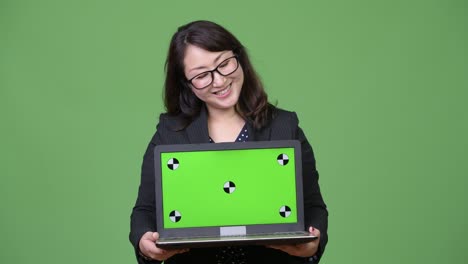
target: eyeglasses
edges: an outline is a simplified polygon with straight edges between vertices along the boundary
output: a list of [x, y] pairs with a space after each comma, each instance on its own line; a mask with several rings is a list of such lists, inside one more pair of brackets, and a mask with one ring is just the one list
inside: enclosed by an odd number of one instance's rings
[[237, 56], [233, 55], [235, 56], [230, 57], [223, 61], [214, 69], [210, 71], [206, 71], [199, 74], [187, 81], [195, 88], [198, 89], [203, 89], [209, 86], [213, 82], [214, 78], [214, 72], [216, 72], [223, 76], [227, 76], [233, 73], [238, 69], [239, 65]]

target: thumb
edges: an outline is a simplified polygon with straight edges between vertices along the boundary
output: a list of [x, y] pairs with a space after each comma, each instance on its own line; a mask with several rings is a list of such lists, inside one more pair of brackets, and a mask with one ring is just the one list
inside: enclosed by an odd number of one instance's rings
[[154, 242], [159, 238], [159, 234], [157, 232], [153, 232], [149, 231], [147, 232], [143, 235], [142, 239], [147, 240], [153, 241]]
[[315, 228], [311, 226], [310, 228], [309, 226], [309, 231], [311, 234], [315, 236], [320, 237], [320, 230]]
[[159, 233], [157, 232], [153, 232], [152, 235], [153, 241], [155, 241], [159, 239]]

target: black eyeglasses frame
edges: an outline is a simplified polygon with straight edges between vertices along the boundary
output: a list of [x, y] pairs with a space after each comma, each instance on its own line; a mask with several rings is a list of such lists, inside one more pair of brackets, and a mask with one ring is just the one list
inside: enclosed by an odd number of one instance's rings
[[[239, 60], [237, 55], [233, 55], [233, 56], [227, 58], [218, 64], [215, 69], [202, 72], [189, 79], [186, 80], [192, 87], [198, 90], [201, 90], [206, 88], [212, 84], [214, 80], [214, 72], [216, 72], [222, 76], [228, 76], [236, 72], [239, 67]], [[207, 73], [210, 73], [211, 75], [211, 82], [207, 85], [201, 88], [196, 87], [191, 81], [200, 75]], [[223, 63], [231, 59], [235, 57], [237, 65], [235, 69], [230, 73], [229, 74], [225, 74], [221, 73], [218, 69]]]

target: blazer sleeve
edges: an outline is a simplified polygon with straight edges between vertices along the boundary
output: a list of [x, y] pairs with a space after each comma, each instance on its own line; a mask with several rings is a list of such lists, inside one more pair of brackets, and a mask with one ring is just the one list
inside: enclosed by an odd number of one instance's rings
[[319, 183], [319, 175], [316, 167], [316, 163], [313, 150], [303, 131], [299, 126], [299, 122], [295, 113], [294, 114], [293, 118], [295, 126], [295, 139], [299, 140], [301, 144], [303, 176], [305, 223], [307, 229], [311, 226], [320, 230], [321, 234], [318, 252], [314, 257], [314, 262], [318, 263], [325, 249], [328, 239], [327, 228], [328, 230], [328, 211], [321, 194]]
[[156, 213], [155, 202], [154, 156], [154, 147], [162, 143], [162, 136], [164, 129], [164, 125], [161, 123], [161, 118], [156, 131], [149, 144], [144, 155], [141, 171], [141, 179], [137, 199], [132, 211], [131, 218], [130, 232], [129, 237], [130, 241], [134, 247], [137, 260], [139, 264], [148, 263], [162, 263], [159, 261], [150, 261], [146, 260], [140, 255], [139, 246], [139, 241], [144, 234], [149, 231], [153, 232], [156, 231], [156, 221], [155, 217]]

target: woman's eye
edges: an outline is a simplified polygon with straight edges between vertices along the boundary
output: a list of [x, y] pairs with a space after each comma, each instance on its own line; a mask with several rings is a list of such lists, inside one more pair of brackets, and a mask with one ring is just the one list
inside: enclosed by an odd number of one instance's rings
[[206, 73], [202, 73], [196, 76], [194, 79], [202, 79], [207, 77], [208, 76], [208, 72], [204, 72]]
[[222, 63], [217, 67], [221, 68], [226, 67], [229, 63], [229, 61], [227, 61]]

